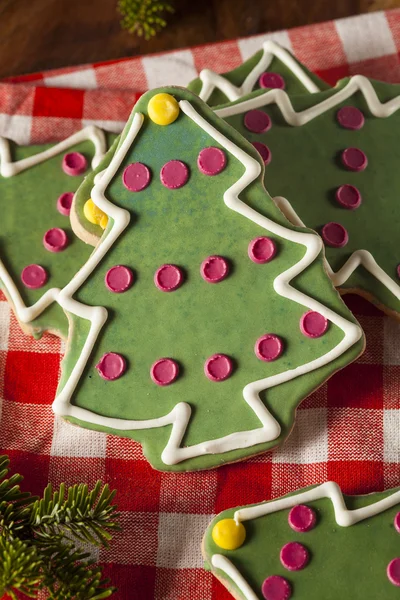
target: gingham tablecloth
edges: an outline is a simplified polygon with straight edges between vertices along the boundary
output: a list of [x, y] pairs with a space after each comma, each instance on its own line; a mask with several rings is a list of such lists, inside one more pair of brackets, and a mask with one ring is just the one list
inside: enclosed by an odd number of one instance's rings
[[[339, 373], [301, 405], [294, 430], [284, 448], [247, 461], [207, 472], [183, 474], [163, 474], [152, 470], [144, 458], [138, 443], [74, 427], [53, 416], [51, 406], [56, 389], [63, 347], [59, 339], [46, 334], [40, 342], [23, 335], [4, 297], [0, 295], [0, 452], [10, 454], [13, 470], [24, 474], [26, 488], [40, 494], [49, 480], [57, 487], [60, 483], [94, 482], [99, 478], [118, 489], [117, 501], [121, 514], [122, 533], [116, 535], [109, 550], [102, 550], [96, 555], [119, 590], [115, 600], [228, 600], [230, 594], [202, 568], [201, 537], [214, 513], [239, 504], [259, 502], [328, 479], [336, 480], [346, 493], [363, 493], [400, 485], [400, 325], [384, 316], [364, 300], [349, 296], [347, 301], [367, 334], [367, 351], [357, 362]], [[205, 66], [220, 72], [231, 69], [255, 52], [265, 38], [272, 38], [292, 50], [301, 61], [333, 85], [339, 77], [360, 73], [389, 82], [400, 82], [400, 10], [377, 13], [255, 37], [155, 55], [94, 64], [8, 79], [0, 85], [0, 134], [25, 144], [61, 139], [91, 122], [111, 131], [120, 131], [137, 97], [146, 89], [166, 84], [186, 84]]]

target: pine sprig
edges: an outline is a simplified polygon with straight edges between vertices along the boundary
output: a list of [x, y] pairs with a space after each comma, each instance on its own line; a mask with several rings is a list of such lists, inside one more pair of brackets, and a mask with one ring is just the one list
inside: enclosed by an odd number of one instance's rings
[[111, 504], [116, 492], [110, 492], [108, 485], [102, 486], [101, 482], [97, 482], [93, 490], [89, 491], [88, 486], [83, 484], [76, 485], [69, 488], [65, 497], [65, 487], [62, 483], [58, 491], [54, 492], [50, 483], [46, 488], [42, 499], [36, 500], [31, 509], [31, 517], [30, 524], [38, 539], [45, 542], [47, 538], [67, 533], [71, 534], [78, 540], [100, 546], [107, 546], [112, 537], [110, 531], [119, 529], [117, 523], [112, 519], [116, 517], [116, 508]]
[[24, 528], [27, 519], [30, 513], [30, 506], [35, 502], [36, 497], [27, 492], [21, 492], [19, 485], [23, 479], [21, 475], [15, 474], [8, 478], [10, 460], [7, 456], [0, 456], [0, 530], [3, 536], [10, 537], [12, 533]]
[[58, 548], [55, 552], [50, 546], [45, 553], [48, 559], [43, 568], [44, 578], [44, 584], [48, 591], [50, 600], [102, 600], [112, 595], [114, 589], [109, 587], [109, 580], [102, 578], [101, 568], [95, 565], [93, 560], [89, 558], [89, 554], [81, 552], [75, 549], [74, 545], [70, 543], [66, 543], [63, 547]]
[[16, 474], [8, 478], [9, 458], [0, 455], [0, 598], [6, 593], [14, 600], [23, 595], [34, 598], [39, 590], [45, 589], [50, 600], [102, 600], [112, 595], [114, 591], [108, 579], [103, 579], [100, 566], [95, 565], [89, 554], [84, 552], [76, 546], [82, 542], [107, 548], [113, 532], [119, 530], [117, 509], [112, 503], [116, 492], [99, 482], [90, 490], [87, 485], [81, 484], [66, 488], [64, 484], [55, 492], [50, 484], [46, 487], [42, 499], [20, 490], [19, 485], [23, 478]]
[[20, 592], [31, 598], [35, 597], [43, 580], [43, 573], [41, 573], [40, 562], [38, 559], [36, 548], [18, 539], [10, 540], [0, 537], [0, 589], [3, 593], [7, 593], [13, 600], [17, 600], [16, 591]]
[[153, 0], [118, 0], [118, 9], [122, 17], [121, 24], [122, 28], [126, 29], [131, 33], [135, 34], [148, 40], [156, 35], [158, 32], [168, 24], [162, 15], [165, 13], [173, 13], [175, 8], [168, 2]]

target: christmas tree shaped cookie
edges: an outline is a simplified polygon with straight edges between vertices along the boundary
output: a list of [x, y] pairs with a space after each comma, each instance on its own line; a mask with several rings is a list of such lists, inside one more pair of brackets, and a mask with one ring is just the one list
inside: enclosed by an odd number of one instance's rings
[[234, 101], [256, 90], [265, 88], [284, 89], [288, 94], [315, 93], [329, 88], [328, 84], [312, 73], [303, 65], [287, 50], [272, 40], [268, 40], [263, 43], [262, 48], [239, 67], [227, 73], [220, 75], [209, 69], [202, 70], [198, 78], [192, 81], [187, 87], [212, 107], [230, 101]]
[[203, 550], [207, 569], [211, 570], [237, 600], [336, 600], [340, 598], [356, 600], [395, 599], [400, 595], [400, 490], [395, 490], [363, 496], [344, 496], [336, 483], [327, 482], [318, 486], [304, 489], [270, 502], [228, 510], [218, 515], [211, 523], [204, 537]]
[[54, 411], [74, 423], [139, 440], [151, 464], [159, 470], [191, 470], [213, 467], [262, 452], [282, 442], [290, 432], [298, 403], [335, 371], [353, 360], [363, 349], [362, 333], [323, 270], [322, 241], [312, 232], [289, 225], [262, 186], [263, 164], [254, 148], [218, 117], [196, 96], [178, 87], [148, 92], [138, 101], [113, 155], [107, 157], [108, 167], [95, 177], [95, 183], [81, 213], [74, 215], [84, 230], [86, 221], [101, 220], [105, 214], [110, 218], [102, 238], [82, 270], [61, 292], [57, 299], [73, 323]]
[[2, 223], [0, 235], [0, 283], [24, 329], [38, 336], [46, 329], [67, 336], [67, 322], [64, 313], [54, 302], [60, 288], [64, 287], [86, 261], [91, 251], [71, 231], [69, 215], [74, 194], [91, 165], [96, 166], [106, 152], [106, 141], [104, 133], [95, 127], [87, 127], [55, 145], [27, 146], [17, 146], [6, 139], [0, 137], [0, 205], [2, 209]]
[[398, 226], [399, 222], [398, 191], [400, 184], [398, 161], [398, 132], [400, 128], [400, 86], [371, 81], [360, 75], [340, 82], [334, 89], [318, 94], [289, 97], [281, 90], [253, 94], [237, 103], [218, 109], [217, 113], [244, 135], [259, 151], [266, 165], [265, 174], [266, 187], [288, 218], [297, 224], [303, 223], [320, 233], [325, 243], [330, 275], [335, 285], [342, 291], [356, 291], [375, 302], [388, 313], [398, 316], [400, 311], [400, 256], [398, 248]]

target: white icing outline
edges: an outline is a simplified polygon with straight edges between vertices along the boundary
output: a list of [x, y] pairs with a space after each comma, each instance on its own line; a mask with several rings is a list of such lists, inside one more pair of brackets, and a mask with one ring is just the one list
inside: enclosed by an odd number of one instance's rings
[[[302, 126], [318, 116], [333, 108], [359, 91], [362, 93], [370, 111], [376, 118], [386, 118], [390, 116], [400, 108], [400, 95], [385, 103], [381, 103], [370, 81], [365, 76], [357, 75], [352, 77], [344, 88], [320, 103], [298, 113], [294, 110], [289, 97], [283, 90], [273, 90], [234, 105], [215, 110], [215, 114], [223, 118], [240, 114], [246, 111], [276, 103], [287, 123], [292, 126]], [[354, 252], [336, 273], [326, 261], [328, 273], [334, 285], [338, 287], [345, 283], [356, 269], [361, 265], [388, 289], [396, 298], [400, 301], [400, 286], [379, 266], [370, 252], [362, 248]], [[283, 213], [294, 225], [305, 226], [301, 219], [297, 214], [288, 200], [278, 195], [274, 200]]]
[[291, 287], [290, 281], [315, 261], [323, 247], [321, 239], [315, 234], [289, 230], [255, 211], [239, 199], [239, 194], [253, 182], [262, 173], [260, 164], [199, 115], [188, 101], [180, 101], [180, 110], [244, 165], [245, 173], [224, 193], [224, 201], [227, 206], [272, 233], [306, 247], [305, 255], [299, 262], [278, 276], [274, 282], [274, 288], [277, 293], [321, 314], [345, 332], [342, 341], [325, 355], [294, 369], [250, 383], [243, 390], [243, 397], [262, 424], [261, 428], [233, 433], [217, 439], [205, 441], [192, 446], [180, 447], [190, 419], [191, 407], [187, 402], [177, 403], [170, 413], [164, 416], [147, 420], [129, 420], [102, 416], [72, 404], [70, 400], [88, 361], [98, 335], [107, 318], [106, 308], [88, 306], [75, 301], [72, 296], [84, 282], [130, 222], [129, 212], [114, 205], [106, 198], [105, 193], [142, 126], [144, 115], [136, 112], [126, 135], [103, 174], [96, 180], [91, 196], [95, 204], [112, 218], [112, 225], [84, 266], [59, 294], [58, 301], [64, 310], [91, 322], [90, 330], [81, 353], [64, 387], [54, 401], [53, 409], [56, 414], [123, 431], [144, 429], [172, 425], [171, 435], [161, 457], [165, 465], [171, 465], [205, 454], [221, 453], [249, 447], [276, 439], [281, 431], [280, 425], [269, 412], [259, 397], [261, 391], [322, 367], [345, 352], [362, 337], [362, 330], [357, 324], [350, 322], [316, 300]]
[[267, 40], [262, 44], [263, 54], [259, 62], [247, 76], [242, 85], [238, 87], [229, 82], [223, 75], [220, 75], [209, 69], [203, 69], [198, 76], [202, 83], [202, 87], [199, 96], [203, 101], [207, 102], [215, 88], [216, 88], [225, 94], [229, 101], [234, 101], [251, 92], [260, 75], [268, 68], [274, 57], [278, 58], [297, 78], [301, 82], [308, 92], [313, 93], [321, 91], [317, 85], [296, 61], [290, 53], [290, 52], [272, 40]]
[[[340, 527], [349, 527], [361, 521], [372, 517], [391, 508], [400, 502], [400, 489], [388, 496], [369, 505], [353, 510], [347, 508], [341, 489], [337, 483], [329, 481], [300, 493], [237, 510], [234, 514], [234, 518], [237, 523], [255, 519], [302, 504], [326, 498], [330, 499], [333, 505], [336, 522]], [[237, 568], [228, 558], [220, 554], [214, 554], [211, 558], [211, 564], [217, 569], [225, 573], [234, 583], [244, 596], [245, 600], [259, 600]]]
[[[95, 126], [88, 126], [46, 150], [20, 160], [13, 162], [9, 142], [6, 138], [0, 137], [0, 175], [6, 178], [14, 176], [21, 172], [56, 156], [71, 147], [85, 140], [92, 141], [95, 151], [91, 167], [96, 168], [106, 152], [106, 138], [104, 132]], [[4, 264], [0, 258], [0, 279], [3, 283], [8, 297], [12, 303], [18, 320], [23, 323], [28, 323], [37, 317], [51, 304], [56, 301], [60, 291], [59, 287], [48, 289], [33, 305], [27, 306], [24, 302], [16, 284], [8, 272]]]

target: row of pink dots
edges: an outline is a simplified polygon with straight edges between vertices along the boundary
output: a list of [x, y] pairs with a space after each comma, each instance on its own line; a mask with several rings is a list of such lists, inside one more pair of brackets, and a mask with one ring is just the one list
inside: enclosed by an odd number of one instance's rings
[[[122, 181], [125, 188], [132, 192], [138, 192], [142, 191], [148, 187], [152, 180], [152, 173], [149, 167], [141, 162], [135, 162], [128, 165], [124, 170], [122, 176]], [[160, 182], [167, 188], [172, 190], [181, 188], [186, 184], [190, 175], [188, 164], [180, 160], [171, 160], [164, 164], [160, 171]], [[197, 165], [200, 172], [208, 176], [213, 176], [217, 175], [223, 171], [227, 163], [227, 158], [225, 153], [222, 149], [215, 147], [208, 147], [201, 150], [197, 159]]]
[[[387, 576], [390, 582], [395, 586], [400, 587], [400, 557], [396, 557], [390, 562], [387, 567]], [[394, 519], [394, 527], [397, 533], [400, 533], [400, 512], [398, 512]]]
[[[348, 243], [349, 237], [347, 230], [342, 224], [335, 222], [329, 222], [322, 227], [321, 231], [321, 235], [326, 245], [336, 248], [344, 247]], [[337, 111], [336, 118], [340, 126], [349, 130], [359, 130], [365, 125], [365, 117], [361, 110], [356, 107], [350, 106], [343, 106]], [[335, 195], [335, 199], [340, 206], [348, 210], [355, 210], [362, 204], [362, 197], [360, 192], [357, 187], [349, 184], [343, 184], [337, 188]], [[365, 170], [368, 164], [368, 159], [365, 153], [361, 149], [354, 147], [348, 147], [341, 154], [341, 161], [343, 166], [347, 169], [354, 172], [360, 172]]]
[[[283, 546], [280, 552], [280, 561], [283, 567], [289, 571], [299, 571], [304, 569], [309, 562], [310, 557], [308, 549], [302, 544], [298, 542], [289, 542]], [[288, 514], [288, 523], [291, 529], [298, 533], [306, 533], [310, 531], [315, 527], [317, 519], [315, 511], [310, 507], [306, 505], [295, 505]], [[292, 595], [292, 587], [288, 580], [284, 577], [277, 575], [273, 575], [266, 578], [261, 587], [262, 596], [266, 600], [289, 600]]]
[[[21, 281], [28, 289], [38, 289], [44, 286], [48, 280], [48, 274], [46, 270], [43, 266], [36, 264], [32, 264], [26, 266], [21, 273]], [[57, 227], [46, 231], [42, 241], [45, 248], [50, 252], [58, 253], [66, 249], [69, 243], [66, 232], [62, 229]], [[74, 176], [78, 176], [84, 173], [87, 169], [87, 159], [83, 154], [76, 152], [64, 154], [61, 165], [62, 169], [67, 175]], [[69, 216], [74, 195], [74, 192], [65, 192], [57, 199], [56, 206], [58, 212], [64, 216]]]

